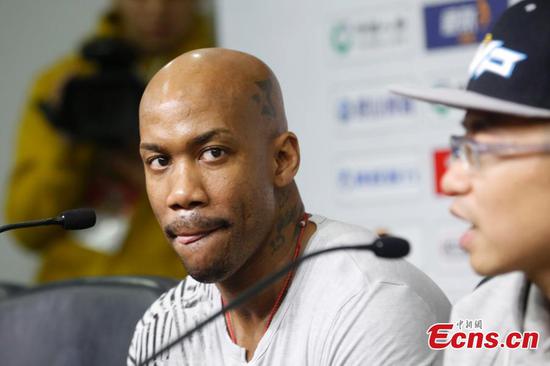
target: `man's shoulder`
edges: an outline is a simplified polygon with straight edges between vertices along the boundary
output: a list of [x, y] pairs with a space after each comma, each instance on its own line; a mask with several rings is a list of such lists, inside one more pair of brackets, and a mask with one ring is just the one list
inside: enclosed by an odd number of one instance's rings
[[[422, 271], [404, 259], [391, 259], [381, 258], [366, 250], [355, 250], [333, 254], [334, 260], [330, 262], [334, 270], [322, 269], [326, 275], [335, 276], [345, 276], [348, 283], [355, 277], [358, 286], [362, 287], [366, 297], [375, 289], [386, 290], [390, 293], [403, 291], [422, 300], [429, 308], [438, 313], [437, 319], [448, 319], [450, 303], [440, 288]], [[344, 245], [369, 244], [377, 238], [374, 232], [361, 226], [314, 216], [314, 220], [318, 225], [317, 236], [312, 239], [318, 243], [313, 243], [311, 250], [316, 250]], [[350, 276], [350, 271], [356, 274]]]
[[[503, 336], [523, 328], [522, 319], [522, 308], [525, 304], [523, 299], [529, 286], [525, 276], [520, 272], [513, 272], [496, 276], [484, 282], [473, 291], [454, 304], [451, 315], [451, 323], [456, 324], [472, 321], [480, 324], [479, 328], [486, 334], [491, 332]], [[467, 349], [459, 348], [455, 349], [451, 348], [445, 351], [445, 364], [455, 365], [462, 364], [495, 364], [507, 357], [500, 347], [495, 348]]]
[[[136, 326], [129, 351], [128, 360], [128, 365], [135, 365], [147, 358], [194, 327], [208, 316], [221, 307], [221, 301], [215, 301], [219, 296], [216, 287], [211, 284], [200, 283], [188, 276], [177, 285], [163, 294], [150, 306]], [[181, 358], [175, 348], [167, 352], [170, 357]], [[172, 355], [173, 350], [177, 353]]]
[[216, 290], [214, 285], [197, 282], [192, 277], [188, 276], [174, 287], [162, 294], [149, 308], [145, 313], [140, 322], [140, 325], [146, 325], [152, 322], [156, 322], [159, 317], [166, 319], [178, 318], [178, 315], [183, 311], [199, 313], [208, 313], [215, 305], [215, 296]]
[[[339, 255], [342, 259], [362, 273], [362, 274], [368, 282], [382, 281], [390, 283], [401, 284], [406, 284], [412, 281], [432, 281], [422, 271], [404, 259], [392, 259], [377, 257], [372, 251], [366, 250], [349, 250]], [[310, 251], [346, 245], [356, 245], [369, 244], [376, 240], [377, 236], [373, 231], [361, 226], [329, 219], [322, 217], [318, 217], [314, 222], [318, 223], [318, 231], [312, 239], [312, 247]]]
[[309, 219], [318, 227], [314, 235], [314, 240], [315, 249], [321, 249], [321, 247], [327, 247], [338, 244], [366, 244], [375, 240], [377, 236], [374, 232], [364, 227], [357, 225], [335, 220], [319, 215], [314, 215]]
[[525, 276], [520, 272], [513, 272], [496, 276], [485, 281], [481, 284], [473, 291], [459, 300], [453, 307], [452, 319], [494, 316], [499, 317], [506, 313], [511, 315], [511, 311], [517, 307], [519, 300], [526, 288], [527, 282]]

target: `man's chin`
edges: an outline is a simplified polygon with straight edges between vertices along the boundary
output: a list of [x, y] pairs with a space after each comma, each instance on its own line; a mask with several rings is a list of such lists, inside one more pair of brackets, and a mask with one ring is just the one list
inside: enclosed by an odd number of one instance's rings
[[488, 276], [495, 276], [506, 273], [512, 271], [512, 269], [506, 268], [503, 264], [495, 262], [495, 260], [493, 259], [480, 256], [475, 256], [471, 254], [470, 257], [470, 263], [473, 269], [478, 275], [487, 277]]
[[190, 276], [197, 281], [203, 283], [215, 283], [220, 282], [227, 278], [229, 272], [223, 268], [200, 268], [202, 269], [194, 268], [190, 268], [186, 266], [187, 271], [189, 276]]

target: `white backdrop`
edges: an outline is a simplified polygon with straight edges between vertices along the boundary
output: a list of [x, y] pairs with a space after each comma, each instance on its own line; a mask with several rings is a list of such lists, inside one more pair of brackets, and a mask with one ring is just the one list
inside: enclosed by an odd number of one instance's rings
[[[457, 246], [457, 239], [465, 225], [448, 215], [449, 199], [437, 194], [436, 173], [434, 159], [439, 149], [444, 159], [449, 134], [459, 132], [460, 112], [401, 99], [386, 93], [387, 85], [395, 83], [413, 83], [423, 85], [464, 85], [467, 66], [476, 48], [475, 42], [505, 4], [507, 0], [337, 0], [218, 0], [216, 4], [218, 31], [222, 45], [252, 53], [267, 62], [279, 77], [284, 93], [289, 123], [300, 139], [303, 158], [298, 181], [308, 211], [374, 228], [383, 228], [409, 239], [413, 247], [410, 259], [436, 280], [452, 300], [470, 291], [479, 279], [469, 269], [466, 257]], [[98, 13], [109, 0], [1, 0], [0, 5], [0, 43], [1, 67], [0, 105], [2, 112], [0, 142], [0, 190], [4, 192], [17, 119], [26, 91], [34, 73], [68, 50], [92, 28]], [[26, 255], [3, 236], [0, 240], [0, 279], [29, 282], [35, 269], [33, 256]]]

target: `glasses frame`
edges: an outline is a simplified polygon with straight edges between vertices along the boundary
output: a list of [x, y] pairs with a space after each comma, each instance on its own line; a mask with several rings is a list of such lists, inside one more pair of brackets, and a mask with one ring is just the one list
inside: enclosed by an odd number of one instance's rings
[[479, 169], [481, 164], [480, 161], [480, 156], [486, 154], [492, 154], [496, 156], [501, 156], [512, 157], [540, 153], [550, 153], [550, 143], [540, 144], [534, 144], [520, 145], [508, 143], [484, 143], [476, 141], [470, 137], [465, 135], [461, 136], [454, 135], [450, 137], [451, 156], [453, 160], [459, 160], [463, 163], [465, 167]]

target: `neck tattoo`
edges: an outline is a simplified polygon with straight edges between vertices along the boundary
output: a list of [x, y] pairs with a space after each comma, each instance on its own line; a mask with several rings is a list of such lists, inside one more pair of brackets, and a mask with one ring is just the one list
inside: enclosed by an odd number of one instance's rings
[[[290, 286], [292, 280], [294, 276], [296, 269], [292, 269], [288, 274], [285, 279], [283, 287], [279, 293], [273, 306], [270, 311], [266, 325], [264, 329], [264, 334], [268, 329], [286, 294]], [[296, 260], [301, 252], [302, 240], [308, 221], [310, 215], [305, 212], [302, 219], [299, 223], [300, 231], [296, 242], [295, 249], [292, 261]], [[227, 330], [231, 339], [234, 344], [237, 344], [237, 339], [233, 329], [231, 317], [230, 312], [225, 312], [225, 318]], [[225, 302], [222, 297], [222, 306], [225, 306]]]

